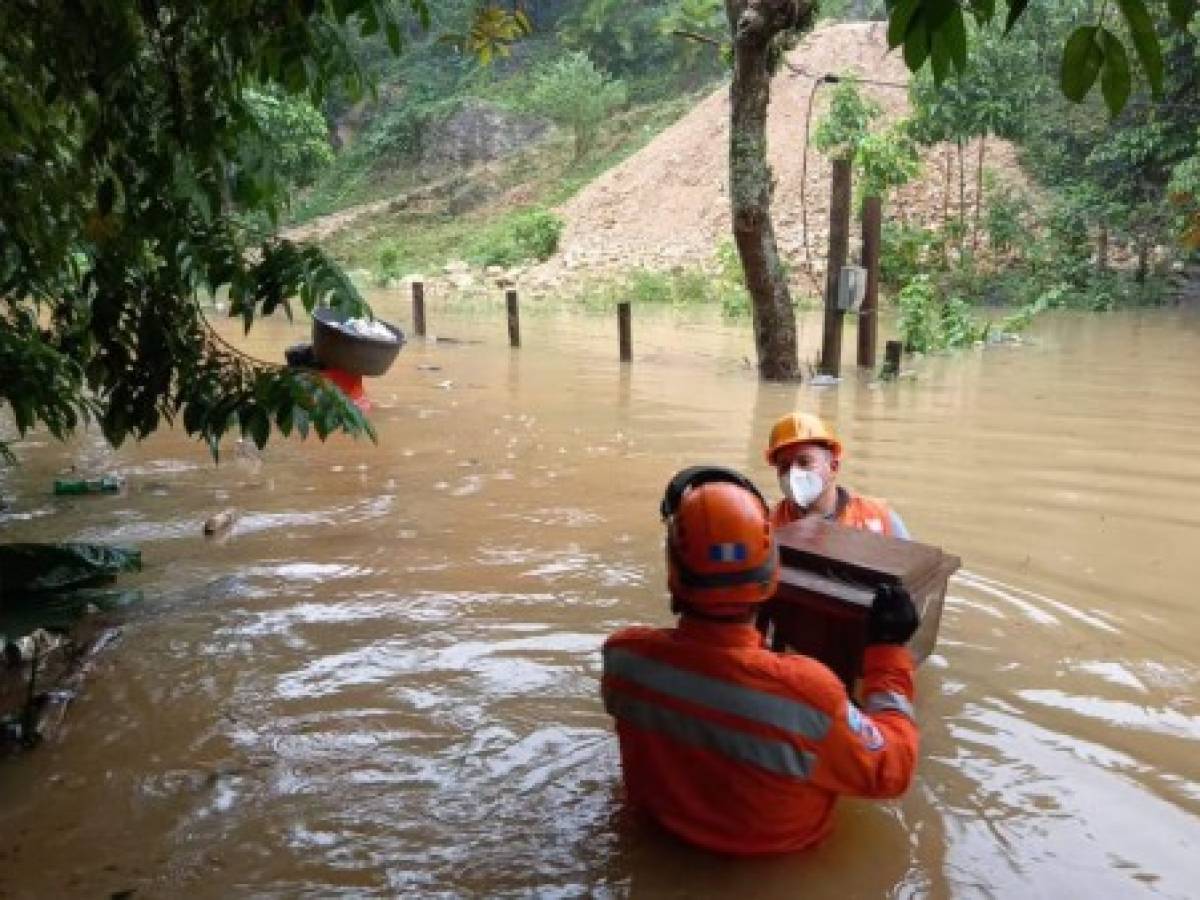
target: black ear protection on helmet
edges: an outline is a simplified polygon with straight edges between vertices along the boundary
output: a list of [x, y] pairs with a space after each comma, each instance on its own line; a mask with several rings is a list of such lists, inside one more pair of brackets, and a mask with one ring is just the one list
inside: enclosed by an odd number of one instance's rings
[[665, 490], [660, 506], [661, 517], [665, 520], [674, 515], [678, 508], [683, 496], [687, 490], [708, 483], [725, 482], [734, 484], [753, 494], [759, 501], [769, 516], [770, 510], [768, 504], [753, 482], [739, 472], [722, 466], [703, 465], [685, 468], [672, 477]]

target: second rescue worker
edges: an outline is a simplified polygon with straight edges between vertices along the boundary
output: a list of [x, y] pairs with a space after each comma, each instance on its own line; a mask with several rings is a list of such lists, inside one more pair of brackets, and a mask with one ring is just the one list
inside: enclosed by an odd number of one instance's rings
[[784, 497], [772, 510], [771, 525], [778, 527], [811, 516], [824, 517], [845, 526], [872, 531], [908, 540], [910, 535], [902, 519], [886, 501], [853, 493], [836, 483], [843, 454], [842, 444], [831, 429], [816, 415], [795, 411], [780, 418], [772, 428], [766, 450], [766, 459], [776, 470]]

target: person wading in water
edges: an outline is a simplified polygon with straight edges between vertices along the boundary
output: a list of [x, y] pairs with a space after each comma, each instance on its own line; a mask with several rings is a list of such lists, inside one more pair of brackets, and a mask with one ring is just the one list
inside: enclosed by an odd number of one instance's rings
[[837, 484], [844, 447], [831, 429], [817, 416], [801, 412], [792, 412], [779, 419], [772, 428], [765, 453], [767, 462], [775, 468], [784, 497], [774, 508], [771, 515], [772, 524], [777, 527], [811, 516], [820, 516], [846, 526], [868, 530], [908, 540], [910, 535], [902, 519], [886, 501], [857, 494]]
[[914, 663], [904, 644], [917, 629], [917, 612], [904, 589], [882, 587], [870, 612], [862, 682], [863, 707], [857, 707], [836, 675], [814, 658], [769, 652], [754, 624], [758, 607], [774, 593], [779, 575], [779, 559], [767, 504], [752, 483], [738, 473], [716, 467], [682, 470], [669, 484], [660, 507], [667, 527], [668, 588], [678, 623], [672, 628], [628, 627], [612, 635], [603, 646], [602, 697], [616, 723], [627, 800], [670, 832], [700, 847], [733, 855], [796, 851], [816, 844], [829, 833], [838, 795], [889, 799], [905, 793], [913, 777], [918, 753], [918, 733], [913, 711]]

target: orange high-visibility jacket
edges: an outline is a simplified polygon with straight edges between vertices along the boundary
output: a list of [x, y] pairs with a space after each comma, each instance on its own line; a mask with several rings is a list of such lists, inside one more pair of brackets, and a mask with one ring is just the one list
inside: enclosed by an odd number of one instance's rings
[[916, 768], [918, 733], [913, 714], [913, 662], [906, 648], [874, 645], [866, 650], [863, 682], [864, 712], [852, 703], [839, 679], [820, 662], [805, 656], [776, 654], [764, 648], [761, 634], [751, 625], [710, 622], [684, 617], [675, 629], [631, 627], [614, 634], [604, 644], [602, 691], [607, 710], [615, 717], [627, 798], [667, 829], [695, 845], [736, 855], [795, 851], [815, 844], [828, 834], [838, 794], [877, 798], [896, 797], [907, 790]]
[[[898, 517], [887, 502], [883, 500], [847, 492], [839, 498], [839, 508], [835, 519], [838, 524], [899, 537], [908, 537], [907, 531], [902, 524], [897, 528]], [[784, 499], [776, 504], [771, 515], [771, 524], [774, 529], [801, 519], [800, 511], [790, 500]], [[902, 529], [903, 534], [896, 533]]]

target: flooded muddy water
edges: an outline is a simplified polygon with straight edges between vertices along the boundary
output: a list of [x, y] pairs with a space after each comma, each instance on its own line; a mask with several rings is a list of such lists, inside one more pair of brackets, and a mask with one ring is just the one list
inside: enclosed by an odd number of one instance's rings
[[[618, 364], [615, 319], [526, 311], [521, 351], [508, 349], [500, 310], [456, 314], [431, 303], [430, 331], [480, 343], [413, 342], [388, 375], [369, 384], [380, 442], [275, 442], [260, 456], [229, 443], [217, 468], [201, 447], [172, 432], [112, 454], [92, 435], [65, 449], [39, 437], [20, 445], [21, 468], [1, 475], [0, 540], [106, 539], [140, 545], [147, 568], [126, 581], [145, 593], [51, 745], [0, 765], [0, 896], [138, 896], [484, 896], [1037, 897], [1196, 896], [1200, 869], [1200, 471], [1200, 316], [1179, 312], [1047, 318], [1035, 328], [1036, 342], [917, 362], [919, 377], [877, 387], [851, 377], [835, 388], [760, 385], [745, 360], [753, 352], [749, 329], [704, 317], [635, 314], [635, 363]], [[760, 451], [773, 418], [799, 405], [828, 416], [847, 443], [844, 482], [894, 501], [917, 537], [963, 557], [964, 570], [952, 581], [938, 651], [918, 676], [922, 761], [914, 788], [898, 803], [843, 802], [834, 836], [813, 852], [774, 860], [730, 861], [685, 848], [626, 814], [621, 805], [616, 742], [598, 697], [599, 643], [624, 623], [668, 623], [658, 504], [663, 483], [678, 466], [708, 460], [746, 469], [774, 497], [778, 492]], [[130, 486], [122, 497], [51, 498], [52, 477], [68, 463], [123, 472]], [[306, 328], [264, 321], [244, 345], [272, 360]], [[229, 540], [204, 540], [203, 518], [230, 505], [242, 514]], [[407, 324], [399, 294], [376, 299], [377, 309]], [[820, 322], [806, 317], [803, 338], [811, 358]]]

